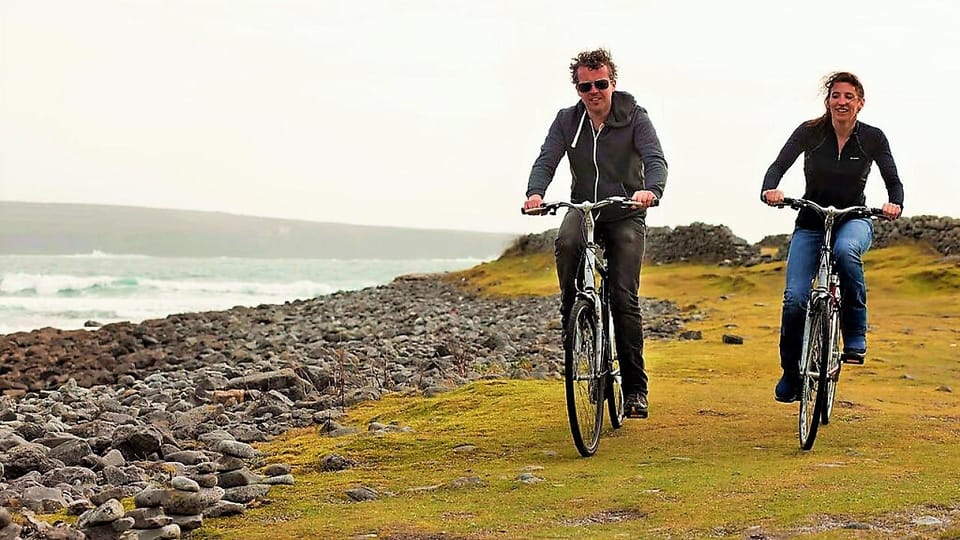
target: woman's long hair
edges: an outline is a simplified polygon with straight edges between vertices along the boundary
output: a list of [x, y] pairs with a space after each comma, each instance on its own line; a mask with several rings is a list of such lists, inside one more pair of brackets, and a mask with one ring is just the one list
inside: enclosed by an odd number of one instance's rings
[[827, 104], [831, 92], [833, 87], [836, 83], [847, 83], [853, 86], [861, 99], [864, 99], [864, 88], [858, 77], [852, 73], [848, 72], [834, 72], [823, 78], [823, 90], [825, 93], [824, 101], [825, 111], [823, 115], [817, 118], [808, 121], [806, 125], [813, 126], [821, 126], [831, 123], [831, 113]]

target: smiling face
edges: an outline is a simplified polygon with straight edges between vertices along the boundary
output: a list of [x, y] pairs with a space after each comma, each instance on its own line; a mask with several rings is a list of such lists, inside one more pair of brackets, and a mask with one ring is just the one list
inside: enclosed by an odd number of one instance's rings
[[[610, 112], [613, 93], [617, 82], [611, 79], [607, 66], [602, 64], [598, 69], [590, 69], [584, 66], [579, 67], [576, 72], [577, 78], [577, 92], [587, 109], [591, 117], [605, 119]], [[606, 81], [609, 83], [605, 89], [599, 89], [596, 81]], [[587, 91], [581, 91], [581, 86], [587, 83], [592, 83]], [[600, 87], [605, 85], [601, 82]]]
[[857, 115], [864, 105], [864, 99], [855, 86], [847, 82], [837, 82], [832, 85], [828, 94], [825, 100], [825, 105], [831, 116], [836, 121], [845, 123], [855, 120]]

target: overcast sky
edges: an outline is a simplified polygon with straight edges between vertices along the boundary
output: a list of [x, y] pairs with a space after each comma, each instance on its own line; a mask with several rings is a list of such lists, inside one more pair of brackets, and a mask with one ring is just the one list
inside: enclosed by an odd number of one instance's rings
[[[957, 215], [956, 166], [960, 86], [960, 2], [941, 0], [834, 2], [724, 1], [406, 0], [0, 0], [0, 200], [115, 204], [201, 210], [318, 221], [523, 233], [559, 226], [559, 219], [520, 216], [529, 170], [556, 112], [578, 100], [567, 73], [569, 61], [578, 51], [602, 46], [610, 49], [621, 73], [617, 89], [629, 91], [646, 107], [659, 133], [670, 170], [662, 207], [650, 211], [648, 225], [725, 224], [750, 241], [791, 230], [792, 212], [764, 207], [757, 199], [762, 176], [791, 132], [802, 121], [822, 113], [821, 78], [833, 69], [855, 71], [866, 86], [866, 105], [859, 118], [886, 131], [905, 188], [905, 215]], [[788, 196], [802, 194], [802, 156], [781, 184]], [[879, 206], [888, 199], [875, 166], [868, 184], [868, 204]], [[546, 199], [569, 197], [569, 174], [564, 161]]]

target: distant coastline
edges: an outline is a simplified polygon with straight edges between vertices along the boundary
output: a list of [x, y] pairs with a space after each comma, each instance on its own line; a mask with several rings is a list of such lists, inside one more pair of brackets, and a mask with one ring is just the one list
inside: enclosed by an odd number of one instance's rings
[[306, 258], [317, 259], [412, 259], [495, 258], [518, 236], [514, 234], [354, 225], [244, 216], [224, 213], [121, 206], [0, 201], [0, 254], [33, 255], [89, 255], [96, 254], [180, 257]]

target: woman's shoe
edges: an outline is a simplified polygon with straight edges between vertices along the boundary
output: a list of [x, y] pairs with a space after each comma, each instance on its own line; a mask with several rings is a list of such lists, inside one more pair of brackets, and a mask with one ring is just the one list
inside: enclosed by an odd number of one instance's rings
[[775, 401], [786, 403], [791, 403], [798, 400], [801, 387], [799, 374], [790, 372], [784, 372], [777, 384], [775, 390]]
[[841, 359], [844, 363], [858, 365], [864, 365], [866, 350], [862, 349], [845, 348], [841, 357]]

